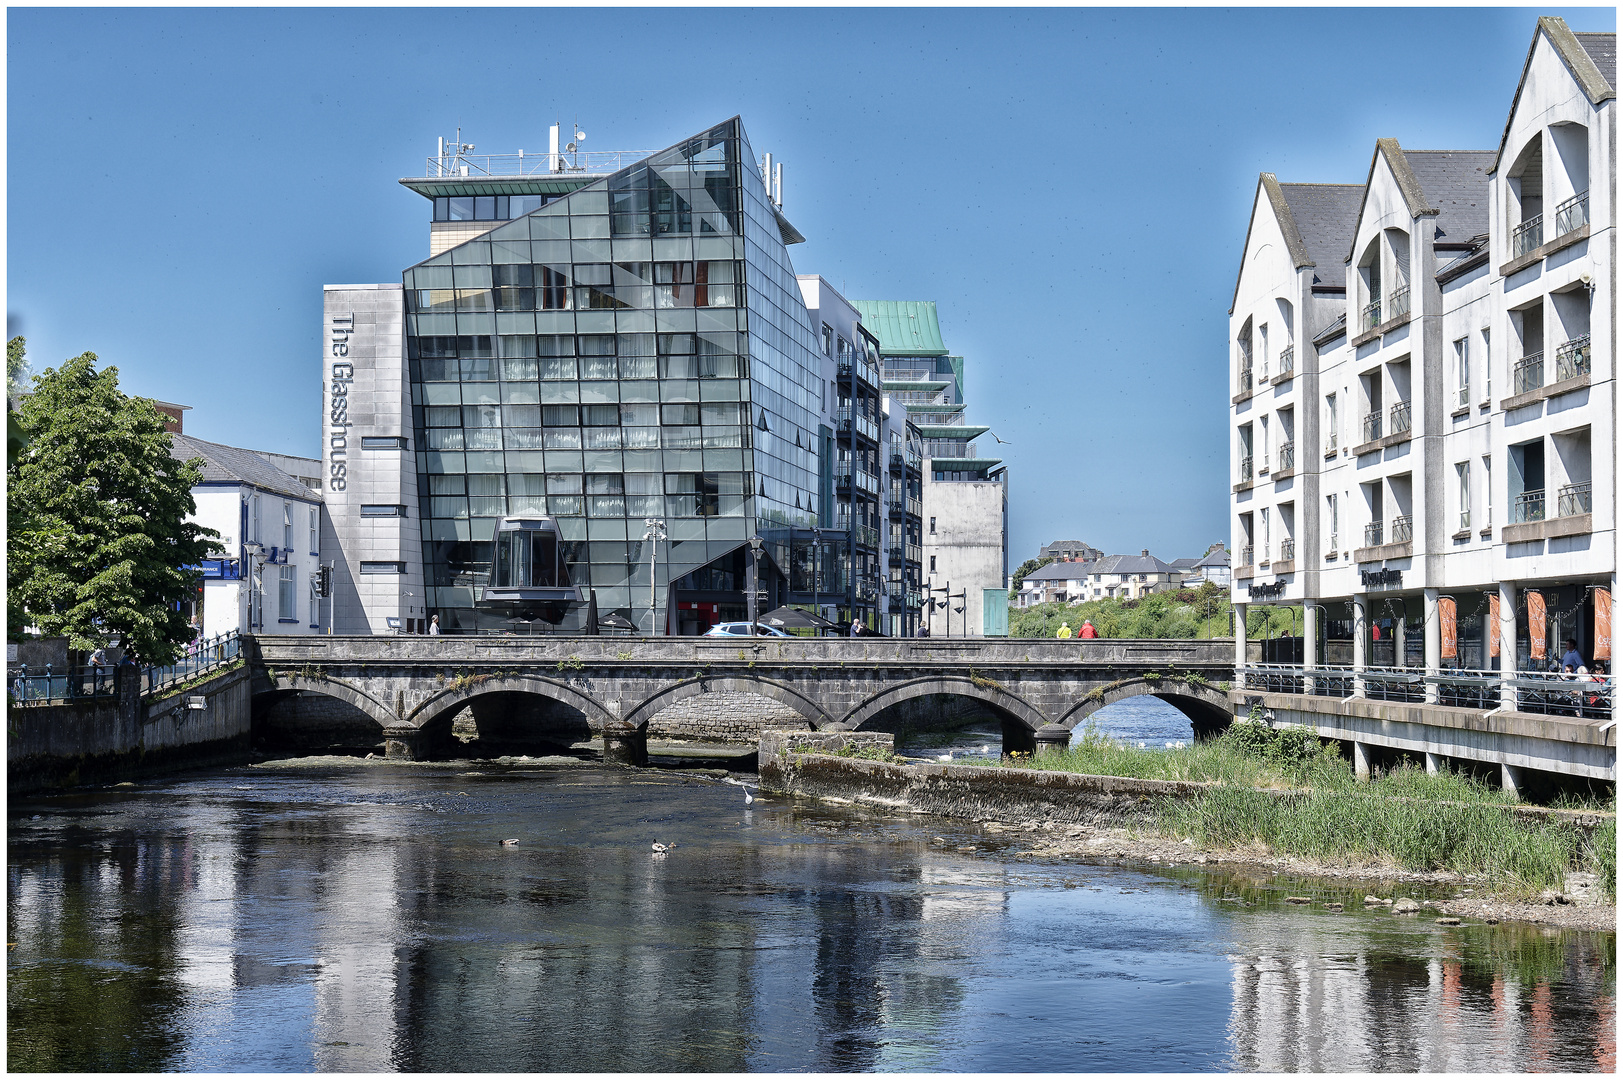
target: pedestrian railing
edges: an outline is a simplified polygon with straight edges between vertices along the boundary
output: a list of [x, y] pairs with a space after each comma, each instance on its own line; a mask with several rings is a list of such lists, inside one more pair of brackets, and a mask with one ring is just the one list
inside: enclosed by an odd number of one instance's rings
[[46, 664], [41, 671], [30, 671], [29, 665], [20, 665], [12, 674], [8, 691], [11, 702], [17, 705], [32, 705], [68, 701], [116, 697], [121, 681], [118, 668], [112, 665], [88, 665], [58, 669], [55, 665]]
[[[1435, 687], [1435, 700], [1440, 705], [1489, 711], [1502, 707], [1505, 675], [1497, 671], [1445, 667], [1432, 675], [1419, 668], [1368, 666], [1361, 673], [1346, 665], [1320, 665], [1310, 671], [1299, 665], [1253, 664], [1237, 670], [1247, 689], [1276, 693], [1309, 693], [1317, 697], [1352, 698], [1356, 679], [1361, 679], [1367, 699], [1409, 702], [1427, 701], [1428, 688]], [[1516, 711], [1606, 721], [1614, 716], [1616, 677], [1612, 675], [1575, 676], [1556, 672], [1515, 672], [1509, 683], [1516, 691]]]
[[195, 641], [189, 645], [183, 657], [172, 665], [146, 667], [142, 672], [142, 693], [154, 694], [228, 664], [240, 655], [240, 636], [236, 630], [228, 633]]

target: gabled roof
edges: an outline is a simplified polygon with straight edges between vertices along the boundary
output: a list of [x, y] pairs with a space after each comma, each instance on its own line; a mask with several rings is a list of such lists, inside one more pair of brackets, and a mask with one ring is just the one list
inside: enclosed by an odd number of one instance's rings
[[1090, 573], [1107, 574], [1142, 573], [1156, 573], [1163, 574], [1175, 572], [1173, 567], [1153, 556], [1111, 555], [1103, 558], [1090, 565]]
[[1379, 162], [1384, 158], [1404, 199], [1411, 218], [1429, 216], [1436, 219], [1436, 228], [1445, 235], [1465, 238], [1488, 228], [1488, 175], [1494, 154], [1487, 151], [1404, 151], [1395, 138], [1378, 138], [1366, 181], [1366, 194], [1362, 201], [1344, 262], [1349, 265], [1357, 255], [1354, 246], [1361, 228], [1363, 211], [1368, 205], [1367, 190]]
[[1196, 567], [1230, 567], [1230, 557], [1227, 550], [1220, 549], [1210, 553], [1196, 563]]
[[1187, 570], [1192, 569], [1197, 565], [1198, 560], [1188, 557], [1184, 557], [1173, 560], [1169, 565], [1173, 568], [1179, 570]]
[[1351, 239], [1343, 239], [1347, 225], [1355, 215], [1362, 189], [1355, 185], [1327, 184], [1281, 184], [1273, 173], [1259, 173], [1258, 190], [1241, 255], [1241, 267], [1237, 274], [1229, 314], [1233, 313], [1255, 223], [1256, 209], [1265, 199], [1275, 216], [1295, 269], [1315, 267], [1315, 283], [1339, 284], [1344, 281], [1344, 268], [1338, 258], [1340, 251]]
[[204, 462], [202, 481], [216, 483], [240, 482], [274, 494], [278, 494], [308, 502], [322, 502], [322, 497], [251, 451], [208, 442], [177, 433], [170, 436], [172, 456], [181, 462], [200, 456]]
[[1540, 35], [1545, 35], [1593, 106], [1615, 98], [1615, 33], [1587, 33], [1575, 36], [1561, 17], [1546, 16], [1539, 18], [1493, 162], [1487, 171], [1496, 172], [1500, 163]]
[[879, 339], [882, 356], [913, 357], [934, 357], [947, 355], [948, 350], [944, 343], [939, 325], [935, 301], [869, 301], [857, 300], [850, 302], [860, 311], [862, 324]]
[[1021, 580], [1026, 581], [1045, 581], [1078, 580], [1093, 572], [1094, 563], [1066, 562], [1054, 562], [1029, 573]]

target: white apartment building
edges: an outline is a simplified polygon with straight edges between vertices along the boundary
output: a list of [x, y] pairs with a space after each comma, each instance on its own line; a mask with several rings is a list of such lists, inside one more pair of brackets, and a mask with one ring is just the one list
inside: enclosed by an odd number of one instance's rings
[[[1615, 176], [1615, 34], [1575, 34], [1558, 18], [1541, 18], [1497, 150], [1420, 152], [1380, 138], [1363, 185], [1284, 184], [1262, 173], [1231, 310], [1233, 598], [1241, 620], [1247, 603], [1307, 604], [1306, 657], [1368, 668], [1543, 670], [1575, 639], [1584, 660], [1610, 659], [1610, 606], [1616, 583]], [[1502, 707], [1516, 708], [1515, 689], [1506, 683]]]

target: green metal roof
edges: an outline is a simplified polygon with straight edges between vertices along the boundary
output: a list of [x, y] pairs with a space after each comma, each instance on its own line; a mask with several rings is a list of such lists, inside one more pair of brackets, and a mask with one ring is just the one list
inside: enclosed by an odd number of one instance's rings
[[976, 458], [931, 458], [933, 470], [961, 472], [972, 472], [990, 470], [1002, 464], [1004, 459]]
[[611, 174], [592, 175], [572, 174], [544, 174], [518, 177], [460, 176], [418, 178], [401, 178], [399, 184], [430, 199], [440, 196], [535, 194], [566, 195]]
[[948, 377], [932, 381], [900, 381], [884, 380], [883, 389], [890, 391], [936, 391], [952, 384], [953, 380]]
[[900, 357], [931, 357], [947, 355], [948, 350], [944, 343], [939, 326], [935, 301], [866, 301], [858, 300], [852, 302], [861, 314], [862, 325], [879, 338], [882, 355]]
[[922, 436], [926, 438], [939, 439], [976, 438], [990, 430], [989, 426], [973, 425], [937, 425], [920, 423], [915, 419], [915, 423], [919, 428]]

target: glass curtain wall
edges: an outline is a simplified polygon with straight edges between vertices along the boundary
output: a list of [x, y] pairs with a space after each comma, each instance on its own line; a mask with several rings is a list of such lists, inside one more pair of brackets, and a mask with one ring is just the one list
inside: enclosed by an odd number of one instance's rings
[[[810, 325], [772, 207], [736, 118], [404, 271], [408, 347], [428, 602], [446, 628], [511, 628], [477, 607], [489, 571], [494, 529], [502, 516], [553, 516], [558, 520], [570, 582], [595, 589], [602, 612], [624, 611], [638, 627], [649, 627], [650, 553], [643, 543], [646, 517], [664, 518], [670, 541], [659, 545], [653, 583], [663, 624], [668, 584], [718, 560], [764, 529], [813, 524], [817, 474], [813, 438], [817, 389]], [[561, 628], [578, 629], [585, 612], [572, 610]], [[767, 555], [787, 567], [787, 552], [772, 544]]]

